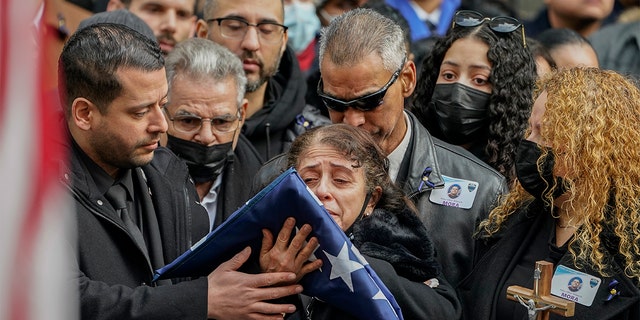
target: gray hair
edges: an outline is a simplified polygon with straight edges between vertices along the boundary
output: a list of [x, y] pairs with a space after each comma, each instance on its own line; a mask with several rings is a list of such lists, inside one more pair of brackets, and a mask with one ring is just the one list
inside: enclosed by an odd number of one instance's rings
[[327, 27], [322, 30], [319, 45], [319, 60], [321, 64], [326, 53], [331, 62], [341, 66], [348, 65], [355, 65], [374, 52], [382, 59], [384, 68], [391, 72], [395, 72], [404, 62], [407, 53], [402, 29], [396, 23], [373, 10], [369, 9], [358, 8], [347, 12], [334, 19]]
[[170, 96], [173, 82], [176, 77], [187, 77], [193, 80], [217, 80], [221, 81], [230, 78], [234, 80], [237, 92], [237, 104], [240, 106], [245, 94], [245, 88], [247, 80], [241, 62], [237, 56], [232, 53], [226, 48], [208, 39], [196, 38], [191, 38], [181, 42], [170, 52], [166, 58], [165, 65]]

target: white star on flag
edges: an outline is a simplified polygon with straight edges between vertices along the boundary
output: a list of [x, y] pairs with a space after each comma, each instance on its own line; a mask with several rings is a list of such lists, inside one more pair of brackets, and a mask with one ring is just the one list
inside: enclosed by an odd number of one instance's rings
[[372, 299], [377, 300], [387, 300], [386, 296], [383, 294], [381, 290], [377, 290], [379, 291], [372, 297]]
[[348, 247], [346, 242], [344, 242], [342, 248], [339, 253], [338, 256], [334, 256], [325, 251], [324, 252], [332, 265], [331, 269], [330, 280], [340, 277], [345, 283], [349, 288], [351, 292], [354, 292], [351, 274], [353, 272], [364, 268], [364, 266], [358, 262], [352, 261], [349, 257], [349, 252]]
[[360, 261], [361, 263], [362, 261], [363, 265], [368, 265], [368, 263], [366, 259], [361, 254], [358, 249], [354, 246], [352, 247], [352, 251]]

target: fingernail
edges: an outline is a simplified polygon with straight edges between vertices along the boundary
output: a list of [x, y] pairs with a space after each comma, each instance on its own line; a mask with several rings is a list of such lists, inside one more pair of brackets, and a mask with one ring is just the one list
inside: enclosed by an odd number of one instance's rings
[[303, 290], [302, 286], [296, 286], [295, 291], [297, 293], [301, 293]]
[[296, 311], [296, 310], [295, 306], [289, 306], [288, 309], [288, 313], [292, 313]]
[[294, 280], [296, 277], [297, 276], [293, 273], [291, 273], [287, 275], [287, 280]]

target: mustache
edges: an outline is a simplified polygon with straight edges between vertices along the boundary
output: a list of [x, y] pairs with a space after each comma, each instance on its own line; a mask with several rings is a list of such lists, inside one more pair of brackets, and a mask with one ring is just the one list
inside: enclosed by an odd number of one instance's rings
[[258, 57], [256, 53], [252, 51], [243, 51], [242, 55], [240, 57], [241, 61], [243, 61], [247, 59], [256, 61], [258, 65], [262, 68], [264, 65], [263, 60], [259, 57]]
[[165, 33], [161, 34], [156, 37], [158, 42], [164, 42], [172, 45], [176, 45], [176, 41], [174, 37], [170, 34]]
[[152, 143], [159, 143], [161, 135], [160, 133], [156, 133], [158, 134], [153, 134], [153, 136], [149, 138], [142, 140], [139, 141], [137, 145], [140, 146], [144, 146], [148, 145]]

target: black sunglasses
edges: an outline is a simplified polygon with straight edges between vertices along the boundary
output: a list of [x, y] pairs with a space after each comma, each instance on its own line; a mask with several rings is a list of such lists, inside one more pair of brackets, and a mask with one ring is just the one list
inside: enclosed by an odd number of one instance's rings
[[526, 42], [524, 28], [523, 24], [518, 20], [512, 17], [503, 16], [499, 16], [491, 18], [485, 17], [480, 13], [472, 10], [460, 10], [455, 15], [453, 21], [452, 28], [456, 26], [456, 25], [464, 27], [475, 27], [489, 20], [488, 26], [492, 31], [500, 33], [510, 33], [515, 31], [519, 28], [521, 28], [521, 33], [524, 47], [526, 47]]
[[323, 86], [322, 77], [318, 83], [317, 94], [322, 100], [326, 107], [337, 112], [345, 112], [349, 106], [364, 112], [373, 110], [382, 104], [387, 91], [392, 84], [397, 80], [404, 66], [405, 62], [403, 61], [402, 66], [393, 74], [391, 78], [380, 90], [349, 101], [345, 101], [329, 96], [323, 92]]

